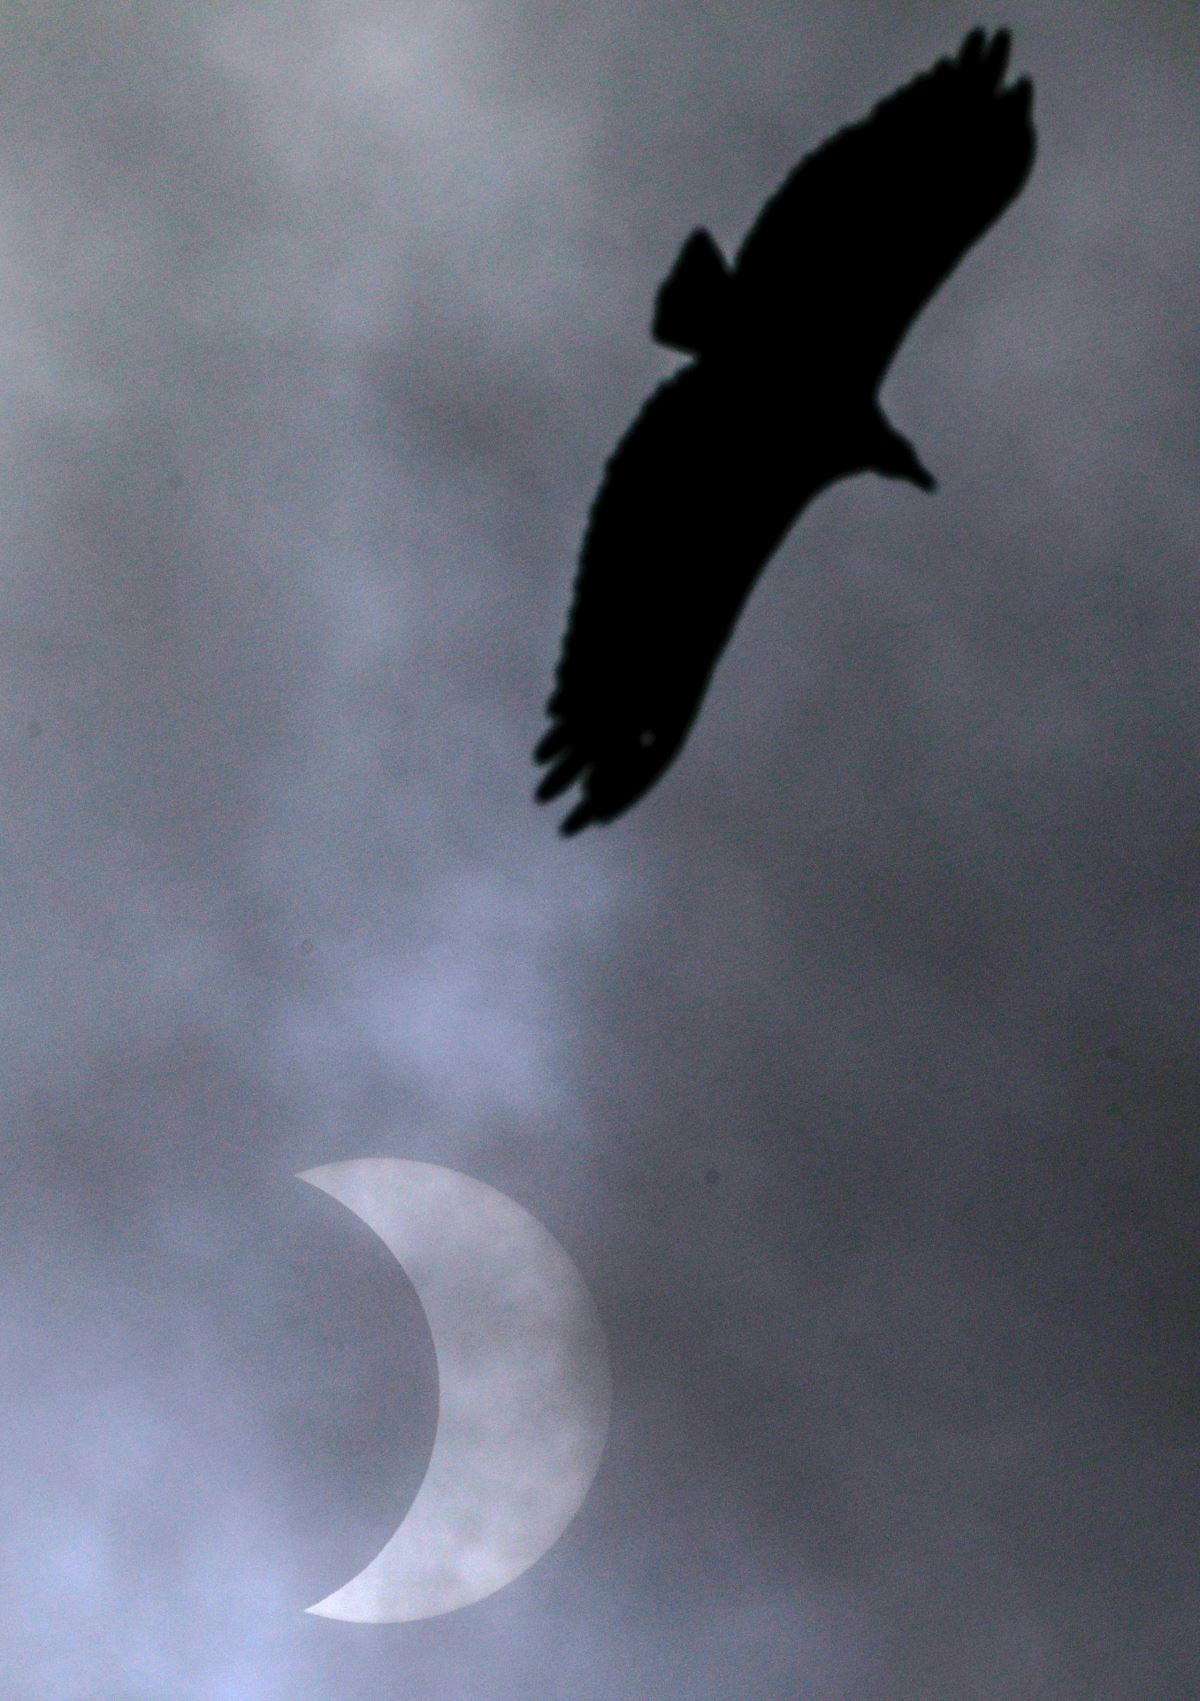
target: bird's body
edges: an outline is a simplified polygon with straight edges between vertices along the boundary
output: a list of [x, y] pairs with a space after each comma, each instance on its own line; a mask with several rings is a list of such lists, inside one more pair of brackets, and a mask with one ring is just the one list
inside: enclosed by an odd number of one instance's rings
[[[910, 321], [955, 262], [1019, 190], [1033, 158], [1027, 82], [999, 93], [1008, 41], [1002, 31], [989, 46], [977, 30], [954, 61], [943, 61], [802, 163], [765, 207], [730, 269], [707, 231], [692, 234], [659, 292], [653, 328], [658, 340], [695, 357], [654, 392], [610, 459], [589, 517], [555, 689], [547, 705], [552, 724], [534, 754], [550, 766], [537, 795], [545, 802], [578, 780], [583, 794], [562, 830], [613, 819], [644, 795], [678, 753], [700, 707], [714, 666], [761, 571], [807, 502], [839, 478], [871, 468], [932, 489], [933, 480], [879, 409], [876, 390]], [[901, 192], [915, 170], [941, 184], [939, 217], [913, 217]], [[869, 190], [868, 208], [854, 202]]]

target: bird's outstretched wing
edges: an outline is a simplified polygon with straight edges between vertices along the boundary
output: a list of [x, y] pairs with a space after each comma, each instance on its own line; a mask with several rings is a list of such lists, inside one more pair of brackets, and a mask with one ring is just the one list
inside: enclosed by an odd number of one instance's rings
[[655, 392], [609, 462], [589, 520], [556, 686], [547, 705], [551, 725], [534, 754], [548, 768], [536, 795], [547, 802], [578, 782], [581, 795], [562, 831], [617, 817], [648, 790], [679, 750], [746, 595], [803, 502], [831, 477], [873, 462], [867, 449], [839, 465], [830, 430], [769, 429], [767, 403], [778, 389], [781, 354], [785, 378], [820, 396], [816, 420], [865, 410], [911, 320], [964, 253], [1017, 194], [1032, 165], [1031, 87], [1026, 79], [1003, 89], [1009, 37], [974, 30], [953, 60], [943, 60], [801, 163], [767, 204], [743, 245], [732, 276], [706, 233], [693, 234], [659, 294], [653, 330], [660, 340], [700, 356]]
[[[656, 390], [612, 455], [591, 510], [555, 685], [546, 707], [552, 724], [535, 751], [535, 760], [548, 765], [536, 797], [546, 803], [577, 781], [583, 796], [563, 823], [564, 834], [618, 816], [647, 791], [682, 747], [711, 673], [751, 586], [794, 512], [794, 501], [772, 512], [770, 503], [747, 501], [746, 480], [762, 473], [762, 453], [740, 449], [728, 392], [699, 365], [684, 368]], [[745, 452], [747, 465], [739, 477], [739, 454]]]
[[1035, 144], [1031, 115], [1032, 86], [1026, 77], [1003, 89], [1010, 39], [1003, 29], [988, 39], [981, 28], [968, 33], [956, 57], [942, 60], [876, 106], [864, 120], [839, 132], [799, 164], [764, 207], [736, 257], [737, 316], [759, 337], [777, 339], [782, 327], [820, 349], [835, 348], [839, 374], [846, 386], [865, 381], [877, 386], [911, 322], [970, 246], [987, 230], [1022, 187], [1032, 166]]

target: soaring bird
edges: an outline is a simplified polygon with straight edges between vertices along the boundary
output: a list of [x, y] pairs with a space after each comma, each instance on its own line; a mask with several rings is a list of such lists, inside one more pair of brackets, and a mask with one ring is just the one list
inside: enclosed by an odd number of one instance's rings
[[952, 269], [1016, 196], [1031, 170], [1035, 148], [1029, 78], [1004, 86], [1010, 34], [973, 29], [954, 58], [943, 58], [800, 162], [765, 205], [731, 266], [705, 228], [691, 233], [657, 295], [651, 330], [656, 342], [692, 357], [654, 392], [608, 462], [589, 516], [545, 732], [533, 755], [546, 769], [535, 796], [546, 803], [577, 782], [579, 791], [561, 832], [617, 818], [646, 793], [679, 753], [748, 594], [799, 513], [826, 485], [871, 470], [932, 491], [934, 480], [879, 406], [879, 387], [910, 324]]

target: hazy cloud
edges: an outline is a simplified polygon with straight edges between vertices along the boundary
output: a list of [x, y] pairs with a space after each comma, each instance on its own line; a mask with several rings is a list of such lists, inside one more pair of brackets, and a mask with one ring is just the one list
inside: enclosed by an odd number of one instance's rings
[[[582, 521], [605, 455], [670, 358], [647, 339], [653, 291], [695, 223], [731, 244], [796, 157], [957, 42], [972, 21], [949, 6], [740, 6], [167, 6], [8, 8], [0, 137], [0, 490], [8, 525], [0, 644], [6, 1300], [4, 1692], [16, 1701], [327, 1701], [330, 1696], [816, 1698], [1184, 1695], [1196, 1690], [1194, 1533], [1198, 786], [1196, 27], [1173, 6], [1010, 8], [1015, 68], [1035, 76], [1041, 156], [1027, 191], [919, 321], [886, 387], [886, 403], [941, 483], [935, 498], [863, 478], [821, 499], [756, 592], [684, 758], [626, 823], [565, 846], [531, 803], [532, 763]], [[564, 1540], [512, 1587], [460, 1615], [374, 1630], [304, 1616], [383, 1544], [419, 1485], [435, 1421], [432, 1343], [404, 1274], [364, 1226], [293, 1178], [305, 1166], [380, 1153], [452, 1164], [511, 1194], [560, 1238], [592, 1286], [613, 1347], [614, 1426], [593, 1492]]]

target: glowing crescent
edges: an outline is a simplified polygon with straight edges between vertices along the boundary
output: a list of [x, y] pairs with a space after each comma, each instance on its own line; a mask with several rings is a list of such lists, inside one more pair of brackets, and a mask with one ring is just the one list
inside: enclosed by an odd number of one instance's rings
[[545, 1228], [512, 1199], [476, 1179], [438, 1165], [377, 1157], [330, 1164], [299, 1172], [299, 1177], [336, 1198], [370, 1226], [404, 1267], [424, 1310], [433, 1338], [439, 1377], [438, 1423], [427, 1471], [408, 1513], [376, 1557], [344, 1586], [305, 1610], [317, 1616], [364, 1622], [409, 1621], [442, 1614], [480, 1600], [519, 1576], [556, 1542], [580, 1508], [597, 1470], [608, 1428], [611, 1388], [606, 1341], [594, 1303], [574, 1263]]

